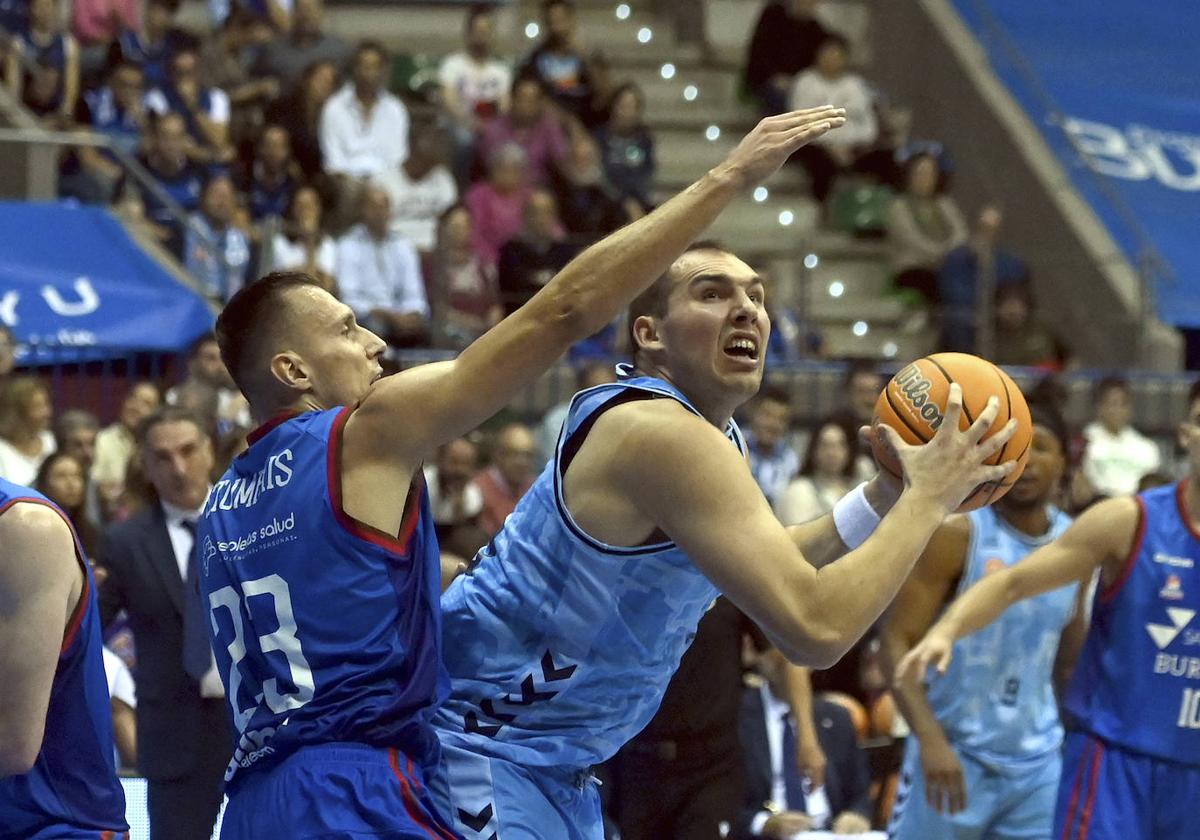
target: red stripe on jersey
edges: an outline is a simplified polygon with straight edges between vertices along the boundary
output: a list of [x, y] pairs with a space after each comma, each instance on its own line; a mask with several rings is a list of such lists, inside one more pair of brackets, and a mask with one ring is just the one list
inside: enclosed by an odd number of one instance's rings
[[1141, 551], [1146, 531], [1147, 519], [1146, 511], [1144, 502], [1140, 496], [1133, 497], [1138, 505], [1138, 523], [1131, 549], [1123, 565], [1120, 575], [1107, 586], [1100, 590], [1098, 597], [1100, 603], [1106, 604], [1112, 601], [1118, 594], [1130, 576]]
[[[413, 784], [400, 767], [398, 750], [394, 748], [388, 748], [389, 764], [400, 783], [403, 803], [410, 820], [424, 831], [433, 840], [456, 840], [453, 835], [446, 832], [429, 819], [414, 793]], [[412, 774], [412, 760], [406, 756], [409, 773]]]
[[1097, 787], [1101, 760], [1103, 756], [1103, 745], [1097, 741], [1092, 763], [1089, 782], [1089, 793], [1081, 816], [1078, 840], [1086, 840], [1090, 827]]
[[1089, 738], [1087, 746], [1082, 755], [1072, 788], [1072, 792], [1064, 822], [1061, 840], [1071, 840], [1071, 829], [1083, 781], [1084, 770], [1088, 764], [1088, 749], [1095, 749], [1095, 742]]

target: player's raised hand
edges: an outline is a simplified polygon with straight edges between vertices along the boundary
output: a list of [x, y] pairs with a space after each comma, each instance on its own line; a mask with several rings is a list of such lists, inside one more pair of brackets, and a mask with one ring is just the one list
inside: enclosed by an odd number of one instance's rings
[[832, 106], [822, 106], [764, 118], [738, 145], [721, 165], [739, 176], [746, 187], [756, 185], [776, 172], [797, 149], [845, 123], [845, 110]]
[[986, 408], [966, 430], [959, 430], [959, 421], [963, 411], [961, 387], [955, 382], [950, 387], [943, 421], [931, 440], [923, 445], [908, 445], [892, 427], [880, 424], [877, 429], [895, 452], [902, 465], [907, 492], [913, 492], [940, 506], [948, 513], [954, 510], [983, 483], [1001, 481], [1015, 467], [1015, 460], [999, 465], [986, 465], [986, 461], [998, 452], [1016, 431], [1017, 423], [1012, 419], [995, 434], [983, 440], [984, 436], [996, 420], [1000, 401], [995, 397], [990, 398]]
[[927, 671], [930, 665], [935, 666], [939, 675], [944, 675], [952, 659], [953, 640], [937, 632], [936, 624], [925, 637], [902, 657], [895, 669], [894, 680], [898, 683], [908, 680], [919, 681]]

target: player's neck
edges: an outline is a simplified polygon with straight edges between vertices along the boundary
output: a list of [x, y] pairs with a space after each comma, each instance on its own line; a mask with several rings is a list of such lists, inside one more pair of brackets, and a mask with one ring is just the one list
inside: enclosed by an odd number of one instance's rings
[[687, 389], [673, 377], [670, 371], [659, 365], [645, 364], [635, 368], [638, 374], [661, 379], [676, 387], [703, 417], [719, 429], [724, 429], [732, 418], [735, 411], [744, 400], [731, 398], [723, 399], [716, 396], [712, 397]]
[[1003, 520], [1016, 530], [1029, 536], [1036, 537], [1044, 535], [1049, 529], [1051, 520], [1049, 506], [1044, 504], [1026, 507], [1022, 506], [1006, 505], [1002, 502], [997, 505], [997, 512]]

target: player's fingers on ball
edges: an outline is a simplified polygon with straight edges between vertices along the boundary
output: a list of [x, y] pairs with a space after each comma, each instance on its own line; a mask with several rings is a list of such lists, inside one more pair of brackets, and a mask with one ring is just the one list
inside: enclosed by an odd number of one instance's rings
[[1015, 419], [1011, 419], [985, 440], [977, 441], [977, 454], [981, 460], [986, 460], [1005, 446], [1016, 432], [1018, 424]]
[[918, 448], [907, 443], [894, 428], [885, 424], [877, 424], [873, 427], [876, 434], [882, 437], [881, 443], [886, 447], [890, 448], [894, 453], [899, 453], [905, 450]]
[[943, 419], [937, 433], [944, 436], [952, 434], [958, 429], [959, 419], [962, 413], [962, 387], [956, 382], [950, 384], [948, 391]]
[[1005, 478], [1015, 469], [1017, 461], [1011, 460], [998, 465], [983, 467], [981, 474], [981, 479], [979, 483], [996, 482], [1002, 481]]
[[992, 394], [989, 398], [984, 409], [971, 425], [967, 434], [968, 440], [973, 444], [977, 444], [984, 437], [995, 422], [999, 411], [999, 398]]

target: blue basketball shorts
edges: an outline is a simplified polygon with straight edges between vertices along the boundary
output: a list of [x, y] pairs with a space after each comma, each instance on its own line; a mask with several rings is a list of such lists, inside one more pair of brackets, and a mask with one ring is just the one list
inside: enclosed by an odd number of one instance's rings
[[1055, 840], [1181, 840], [1200, 837], [1200, 765], [1187, 765], [1128, 751], [1085, 732], [1074, 732], [1067, 735], [1064, 752], [1064, 766], [1055, 815]]
[[437, 807], [447, 816], [455, 830], [469, 840], [603, 840], [603, 821], [596, 781], [589, 770], [563, 770], [558, 768], [530, 767], [468, 751], [443, 740], [440, 772], [431, 780], [431, 791]]
[[400, 751], [357, 744], [338, 743], [303, 747], [277, 765], [248, 773], [231, 792], [222, 825], [221, 840], [260, 840], [264, 838], [323, 840], [359, 840], [363, 838], [385, 838], [389, 840], [462, 840], [439, 816], [430, 798], [421, 769]]
[[907, 742], [901, 778], [888, 832], [890, 840], [1050, 840], [1061, 761], [1057, 749], [1041, 759], [1012, 766], [992, 766], [959, 752], [959, 759], [963, 770], [966, 799], [966, 809], [954, 814], [939, 812], [928, 805], [917, 739], [910, 737]]

